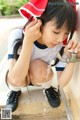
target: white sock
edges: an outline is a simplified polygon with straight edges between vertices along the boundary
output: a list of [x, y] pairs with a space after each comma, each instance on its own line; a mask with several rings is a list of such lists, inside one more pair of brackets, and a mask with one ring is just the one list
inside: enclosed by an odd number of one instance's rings
[[8, 88], [14, 91], [20, 91], [22, 87], [17, 87], [13, 86], [8, 83], [7, 84]]
[[41, 87], [45, 89], [46, 87], [46, 89], [51, 87], [53, 80], [53, 76], [48, 82], [42, 83], [37, 83], [37, 85], [43, 86]]

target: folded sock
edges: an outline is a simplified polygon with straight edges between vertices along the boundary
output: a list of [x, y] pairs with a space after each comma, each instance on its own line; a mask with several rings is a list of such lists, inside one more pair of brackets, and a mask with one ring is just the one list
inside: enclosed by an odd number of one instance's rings
[[38, 83], [36, 84], [42, 86], [42, 88], [46, 88], [46, 89], [51, 87], [53, 79], [53, 76], [48, 82], [42, 83]]
[[20, 91], [22, 87], [18, 87], [10, 85], [7, 81], [7, 84], [8, 88], [14, 91]]

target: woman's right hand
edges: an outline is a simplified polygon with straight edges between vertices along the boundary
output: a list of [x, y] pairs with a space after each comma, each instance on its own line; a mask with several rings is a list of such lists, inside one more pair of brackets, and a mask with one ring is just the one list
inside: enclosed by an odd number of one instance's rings
[[40, 28], [42, 24], [41, 20], [36, 20], [38, 19], [35, 20], [31, 22], [25, 27], [25, 31], [24, 35], [27, 41], [28, 39], [30, 43], [31, 41], [32, 43], [37, 40], [42, 36], [42, 34], [40, 30]]

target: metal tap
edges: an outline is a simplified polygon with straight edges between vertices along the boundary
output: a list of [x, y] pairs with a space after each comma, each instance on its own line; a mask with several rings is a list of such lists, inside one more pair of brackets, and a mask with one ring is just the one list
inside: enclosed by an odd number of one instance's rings
[[70, 62], [74, 63], [75, 62], [80, 62], [80, 58], [77, 58], [77, 54], [73, 52], [71, 52], [71, 57], [69, 58], [65, 58], [67, 59], [61, 58], [63, 57], [59, 54], [61, 53], [57, 53], [57, 57], [60, 61], [69, 63]]

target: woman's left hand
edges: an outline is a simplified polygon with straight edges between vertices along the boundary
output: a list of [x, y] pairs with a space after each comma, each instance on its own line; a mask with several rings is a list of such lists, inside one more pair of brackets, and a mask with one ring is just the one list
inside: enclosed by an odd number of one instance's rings
[[76, 53], [78, 58], [80, 58], [80, 44], [79, 43], [72, 40], [70, 40], [68, 44], [66, 46], [64, 50], [64, 53], [69, 57], [71, 57], [71, 53], [73, 52]]

